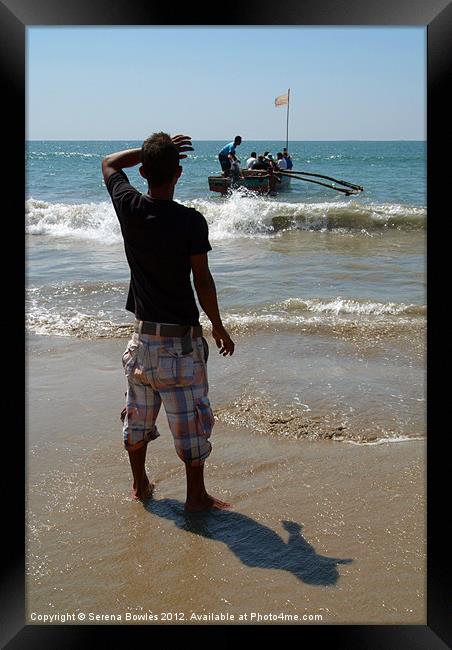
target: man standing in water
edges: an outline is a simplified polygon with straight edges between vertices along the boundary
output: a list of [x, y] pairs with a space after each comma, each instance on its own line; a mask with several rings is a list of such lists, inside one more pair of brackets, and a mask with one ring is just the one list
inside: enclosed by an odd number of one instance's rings
[[[208, 266], [207, 253], [211, 248], [208, 238], [208, 225], [202, 214], [173, 200], [175, 186], [182, 172], [179, 161], [187, 156], [182, 152], [193, 151], [190, 136], [179, 135], [172, 138], [164, 133], [155, 133], [144, 142], [141, 148], [126, 150], [106, 156], [102, 162], [103, 177], [119, 220], [131, 277], [126, 309], [135, 314], [135, 328], [122, 359], [128, 385], [123, 431], [125, 447], [128, 451], [133, 477], [132, 497], [142, 500], [151, 497], [154, 486], [148, 479], [145, 468], [146, 444], [160, 435], [155, 424], [162, 400], [166, 411], [177, 454], [185, 464], [187, 484], [186, 511], [199, 511], [211, 508], [225, 508], [230, 505], [209, 495], [204, 484], [204, 462], [211, 452], [210, 436], [213, 424], [213, 417], [208, 396], [207, 367], [208, 344], [203, 337], [190, 277], [191, 271], [199, 302], [212, 324], [212, 335], [222, 356], [233, 355], [234, 344], [222, 323], [217, 301], [215, 284]], [[131, 185], [123, 169], [140, 165], [139, 172], [148, 181], [148, 192], [144, 195]]]

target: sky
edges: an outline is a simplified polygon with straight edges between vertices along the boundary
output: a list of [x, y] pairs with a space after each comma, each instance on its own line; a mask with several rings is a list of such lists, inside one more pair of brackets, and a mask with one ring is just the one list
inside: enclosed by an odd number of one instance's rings
[[420, 27], [214, 27], [56, 27], [27, 27], [27, 140], [142, 140], [155, 131], [189, 134], [194, 140], [230, 140], [238, 133], [246, 140], [284, 140], [286, 135], [287, 107], [274, 107], [275, 98], [290, 89], [289, 140], [426, 140], [426, 27]]

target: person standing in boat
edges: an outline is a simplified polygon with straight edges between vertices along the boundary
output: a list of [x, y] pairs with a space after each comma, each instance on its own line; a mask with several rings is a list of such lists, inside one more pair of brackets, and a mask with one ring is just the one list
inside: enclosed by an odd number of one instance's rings
[[279, 169], [277, 162], [274, 159], [272, 154], [268, 152], [265, 162], [269, 163], [268, 164], [269, 182], [269, 189], [270, 193], [274, 193], [277, 187], [277, 183], [281, 183], [280, 177], [276, 173]]
[[233, 142], [226, 144], [220, 151], [218, 156], [221, 168], [224, 176], [230, 176], [233, 162], [241, 163], [236, 156], [236, 147], [240, 145], [242, 141], [241, 136], [236, 136]]
[[287, 148], [284, 148], [282, 154], [283, 152], [283, 158], [285, 159], [286, 163], [286, 168], [287, 170], [291, 170], [293, 167], [293, 163], [291, 158], [287, 150]]

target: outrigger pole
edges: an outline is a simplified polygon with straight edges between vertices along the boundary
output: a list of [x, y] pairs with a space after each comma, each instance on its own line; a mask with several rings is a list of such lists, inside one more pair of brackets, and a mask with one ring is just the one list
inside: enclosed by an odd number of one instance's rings
[[[336, 179], [323, 175], [304, 172], [287, 172], [280, 170], [276, 175], [287, 176], [299, 180], [316, 184], [344, 193], [346, 195], [356, 194], [363, 191], [363, 187], [358, 185], [353, 184], [346, 181]], [[343, 188], [321, 182], [312, 178], [305, 178], [299, 174], [305, 174], [314, 177], [329, 179], [344, 186]]]
[[291, 171], [285, 171], [285, 174], [292, 175], [292, 174], [300, 176], [301, 175], [316, 177], [321, 178], [342, 184], [343, 185], [362, 192], [364, 188], [361, 186], [347, 181], [341, 180], [328, 176], [311, 172], [290, 170]]

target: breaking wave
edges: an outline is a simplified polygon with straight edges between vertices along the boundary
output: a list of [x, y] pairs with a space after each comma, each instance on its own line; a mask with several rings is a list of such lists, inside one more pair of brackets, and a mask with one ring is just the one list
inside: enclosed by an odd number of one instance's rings
[[[211, 241], [242, 237], [262, 237], [290, 230], [347, 232], [356, 233], [382, 232], [386, 230], [423, 230], [426, 226], [426, 208], [397, 204], [366, 204], [351, 200], [317, 203], [293, 203], [277, 201], [262, 197], [250, 197], [234, 194], [228, 199], [207, 200], [198, 199], [187, 202], [187, 206], [196, 208], [207, 218]], [[106, 244], [121, 242], [121, 235], [118, 220], [110, 202], [99, 202], [75, 204], [51, 203], [30, 198], [26, 202], [26, 232], [31, 235], [98, 240]]]

